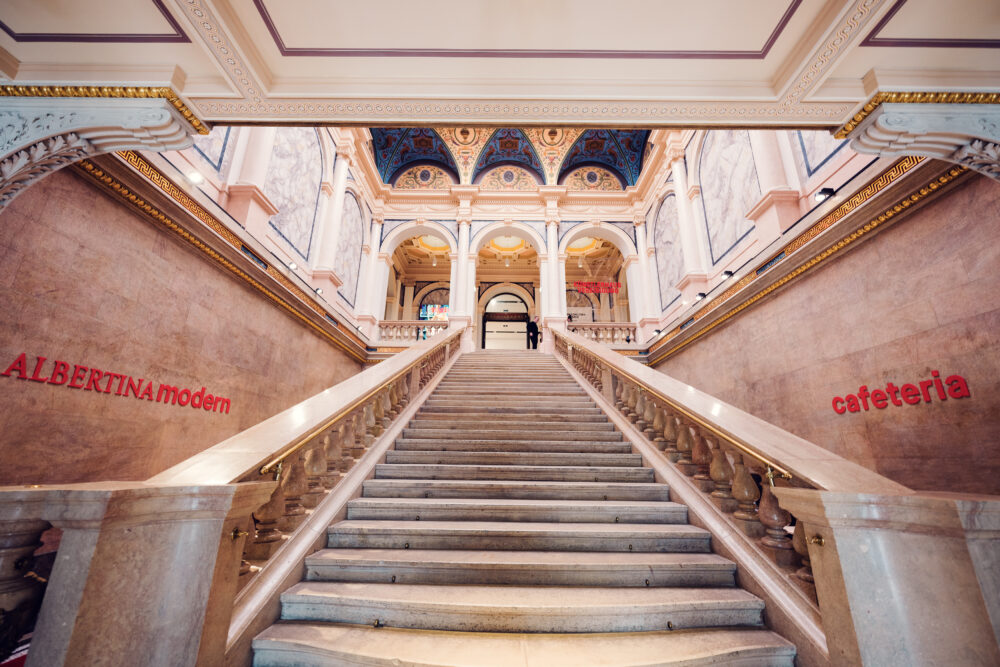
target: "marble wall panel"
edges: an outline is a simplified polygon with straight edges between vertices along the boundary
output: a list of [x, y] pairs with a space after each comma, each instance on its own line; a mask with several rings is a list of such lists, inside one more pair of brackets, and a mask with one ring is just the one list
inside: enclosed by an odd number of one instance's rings
[[804, 130], [796, 130], [791, 133], [794, 157], [799, 174], [803, 181], [807, 180], [811, 176], [836, 153], [847, 144], [847, 140], [836, 140], [830, 132], [823, 130], [814, 131]]
[[[838, 259], [832, 260], [687, 347], [659, 365], [658, 369], [908, 486], [922, 490], [1000, 494], [1000, 292], [1000, 185], [984, 177], [976, 176]], [[856, 392], [862, 384], [872, 389], [930, 379], [934, 369], [943, 377], [958, 373], [967, 379], [972, 397], [841, 414], [832, 410], [832, 398]]]
[[699, 166], [699, 179], [712, 260], [716, 263], [743, 238], [754, 226], [745, 216], [760, 200], [761, 192], [748, 132], [744, 130], [712, 130], [707, 133], [703, 144]]
[[360, 365], [267, 300], [255, 290], [141, 217], [101, 194], [68, 169], [51, 174], [24, 193], [0, 215], [0, 362], [5, 370], [20, 353], [56, 359], [184, 387], [201, 388], [231, 399], [229, 415], [41, 383], [0, 376], [0, 460], [4, 461], [0, 484], [47, 483], [144, 479], [360, 371]]
[[273, 149], [268, 165], [263, 191], [279, 211], [269, 219], [269, 224], [306, 260], [309, 256], [314, 226], [319, 205], [320, 185], [324, 166], [318, 135], [316, 128], [298, 127], [277, 128]]
[[343, 214], [336, 258], [336, 272], [344, 280], [338, 292], [353, 306], [355, 304], [360, 280], [361, 251], [364, 240], [364, 226], [367, 224], [358, 201], [353, 193], [348, 192], [345, 196]]
[[678, 210], [676, 196], [671, 193], [662, 200], [652, 226], [652, 243], [654, 248], [660, 298], [661, 310], [665, 310], [674, 301], [679, 297], [680, 293], [675, 286], [682, 276], [684, 270], [682, 249], [680, 243]]
[[215, 126], [208, 135], [197, 135], [194, 140], [193, 151], [224, 179], [227, 175], [232, 159], [231, 143], [234, 139], [236, 133], [231, 126]]

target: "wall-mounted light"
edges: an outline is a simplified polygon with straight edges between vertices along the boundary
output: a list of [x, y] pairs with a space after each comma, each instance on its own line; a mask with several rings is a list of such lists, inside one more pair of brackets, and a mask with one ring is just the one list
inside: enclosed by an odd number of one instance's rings
[[701, 300], [705, 298], [706, 297], [706, 293], [700, 292], [695, 296], [696, 300]]
[[814, 199], [818, 202], [824, 201], [835, 194], [835, 189], [828, 187], [824, 187], [817, 191], [814, 195]]
[[289, 262], [288, 268], [294, 271], [295, 270], [298, 268], [296, 263], [295, 262], [291, 262], [290, 264]]
[[435, 267], [437, 266], [437, 255], [432, 255], [432, 266]]
[[205, 178], [200, 172], [192, 171], [188, 173], [187, 172], [186, 177], [189, 182], [195, 185], [199, 185], [205, 182]]
[[511, 259], [510, 256], [506, 256], [504, 261], [505, 267], [510, 267], [511, 263]]
[[578, 268], [583, 268], [583, 257], [582, 255], [578, 257]]
[[323, 292], [322, 288], [316, 288], [315, 290], [316, 294], [321, 295], [323, 294]]
[[734, 272], [730, 270], [725, 270], [723, 273], [724, 278], [727, 279], [732, 278], [734, 274]]

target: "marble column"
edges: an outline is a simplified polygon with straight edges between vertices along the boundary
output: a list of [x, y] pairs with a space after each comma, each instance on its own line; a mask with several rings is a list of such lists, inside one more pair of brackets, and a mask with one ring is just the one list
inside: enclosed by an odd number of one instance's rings
[[471, 221], [467, 219], [458, 219], [458, 233], [457, 265], [455, 276], [456, 280], [453, 284], [452, 308], [450, 310], [450, 315], [456, 317], [464, 317], [469, 316], [469, 291], [468, 287], [470, 232]]
[[[382, 276], [379, 267], [379, 245], [381, 237], [382, 219], [376, 216], [372, 221], [371, 228], [370, 243], [362, 248], [363, 254], [360, 268], [363, 290], [356, 303], [356, 317], [363, 332], [371, 339], [376, 338], [378, 318], [376, 317], [375, 300], [383, 298], [385, 294]], [[379, 292], [380, 284], [383, 291]]]
[[637, 323], [637, 334], [639, 341], [644, 341], [652, 337], [659, 322], [658, 283], [658, 278], [652, 266], [649, 243], [644, 216], [637, 215], [633, 221], [636, 237], [639, 267], [637, 279], [641, 284], [643, 297], [640, 312], [640, 318]]
[[1000, 501], [995, 497], [896, 495], [857, 494], [774, 487], [780, 505], [803, 523], [832, 665], [1000, 665], [1000, 595], [997, 591], [998, 539], [1000, 532]]
[[321, 217], [317, 230], [316, 248], [318, 249], [313, 268], [314, 279], [324, 279], [333, 283], [335, 289], [343, 284], [344, 277], [337, 275], [335, 269], [346, 194], [347, 175], [354, 156], [353, 143], [338, 148], [336, 161], [334, 167], [328, 204]]
[[789, 184], [777, 132], [770, 130], [753, 130], [748, 133], [762, 193], [761, 199], [746, 215], [754, 222], [756, 237], [765, 246], [780, 237], [781, 233], [793, 225], [802, 214], [799, 191]]
[[268, 501], [275, 485], [271, 482], [210, 486], [158, 486], [125, 482], [105, 482], [34, 488], [8, 487], [0, 489], [0, 514], [8, 520], [41, 519], [64, 531], [35, 630], [27, 663], [31, 667], [87, 666], [108, 663], [157, 667], [222, 664], [242, 553], [251, 513]]
[[414, 312], [414, 305], [413, 301], [414, 297], [414, 285], [411, 283], [403, 283], [404, 296], [403, 299], [403, 309], [401, 319], [406, 320], [412, 320], [416, 319], [416, 315]]
[[237, 220], [257, 239], [264, 239], [266, 234], [267, 221], [279, 211], [263, 192], [264, 185], [277, 131], [276, 127], [250, 127], [241, 134], [241, 144], [232, 164], [233, 182], [227, 186], [227, 212]]

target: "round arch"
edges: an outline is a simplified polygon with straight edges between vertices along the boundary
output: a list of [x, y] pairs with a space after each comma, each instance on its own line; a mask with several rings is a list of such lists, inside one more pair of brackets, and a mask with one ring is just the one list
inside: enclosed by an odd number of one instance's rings
[[436, 281], [422, 288], [413, 295], [413, 303], [415, 308], [419, 307], [421, 301], [426, 295], [435, 290], [442, 289], [450, 289], [450, 283], [447, 281]]
[[521, 286], [510, 282], [504, 282], [489, 286], [477, 299], [475, 315], [472, 319], [474, 328], [473, 337], [477, 349], [482, 349], [484, 336], [483, 327], [483, 317], [487, 303], [496, 296], [503, 294], [510, 294], [522, 300], [527, 306], [529, 319], [541, 314], [531, 293]]
[[528, 225], [521, 222], [496, 222], [477, 232], [470, 245], [471, 252], [476, 253], [493, 238], [497, 236], [515, 236], [534, 246], [540, 257], [546, 250], [544, 240], [540, 234]]
[[572, 241], [584, 236], [589, 236], [607, 241], [616, 247], [626, 260], [631, 256], [638, 255], [632, 239], [616, 226], [601, 222], [591, 222], [577, 225], [571, 229], [560, 242], [559, 251], [560, 255], [565, 254]]
[[416, 236], [431, 235], [443, 239], [448, 245], [451, 253], [457, 253], [457, 245], [451, 232], [445, 227], [437, 222], [421, 220], [415, 220], [403, 224], [393, 229], [382, 241], [379, 252], [392, 253], [403, 241]]

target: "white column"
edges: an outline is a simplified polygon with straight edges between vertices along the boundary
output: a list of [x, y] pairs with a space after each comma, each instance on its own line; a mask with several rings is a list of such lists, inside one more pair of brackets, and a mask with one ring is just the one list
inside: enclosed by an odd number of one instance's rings
[[658, 281], [655, 271], [651, 270], [648, 241], [644, 217], [637, 217], [634, 221], [641, 279], [642, 291], [645, 297], [642, 303], [644, 307], [643, 317], [657, 318], [659, 314], [659, 304], [655, 303]]
[[[550, 219], [546, 221], [548, 278], [546, 287], [547, 291], [546, 310], [542, 316], [553, 318], [561, 318], [565, 316], [562, 304], [565, 298], [565, 287], [564, 274], [561, 274], [558, 246], [558, 229], [559, 223], [558, 219]], [[559, 296], [562, 290], [563, 295]]]
[[638, 325], [643, 317], [643, 287], [641, 278], [643, 274], [639, 259], [634, 257], [627, 258], [625, 263], [629, 297], [629, 311], [628, 315], [630, 320]]
[[558, 276], [556, 286], [558, 297], [559, 316], [566, 319], [568, 312], [566, 290], [566, 264], [568, 257], [567, 253], [559, 254], [558, 263]]
[[[690, 197], [685, 162], [682, 154], [673, 162], [671, 167], [674, 179], [678, 210], [678, 224], [684, 262], [685, 273], [690, 274], [694, 273], [701, 274], [706, 273], [708, 268], [711, 264], [708, 251], [706, 234], [701, 217], [695, 210], [695, 204], [700, 205], [700, 200], [694, 200]], [[630, 301], [634, 300], [630, 294]]]
[[[321, 223], [318, 229], [317, 246], [318, 250], [314, 264], [314, 269], [319, 272], [335, 275], [336, 255], [343, 215], [348, 170], [353, 154], [353, 145], [339, 150], [333, 173], [330, 200], [321, 219]], [[342, 284], [344, 276], [338, 276], [336, 281]]]
[[545, 316], [549, 311], [549, 304], [548, 306], [549, 296], [548, 291], [551, 278], [549, 271], [547, 257], [539, 256], [539, 283], [540, 283], [536, 306], [540, 317]]
[[458, 289], [452, 299], [453, 308], [451, 314], [458, 316], [470, 315], [469, 306], [468, 272], [470, 237], [470, 227], [471, 221], [467, 219], [459, 219], [458, 224], [459, 230], [458, 243], [456, 281], [451, 284]]
[[457, 274], [458, 268], [457, 253], [452, 253], [449, 255], [450, 261], [449, 298], [449, 316], [458, 308], [458, 296], [460, 291]]
[[371, 339], [375, 338], [378, 321], [376, 303], [384, 300], [385, 290], [387, 286], [388, 266], [382, 263], [384, 269], [384, 278], [378, 267], [379, 250], [378, 246], [381, 236], [382, 218], [376, 217], [373, 221], [371, 229], [371, 244], [363, 247], [363, 258], [360, 269], [363, 281], [361, 293], [355, 304], [357, 318], [362, 329]]
[[401, 319], [406, 320], [412, 320], [416, 319], [416, 315], [414, 312], [414, 306], [413, 302], [414, 296], [414, 286], [411, 284], [404, 284], [403, 288], [404, 292], [403, 305], [403, 309]]

